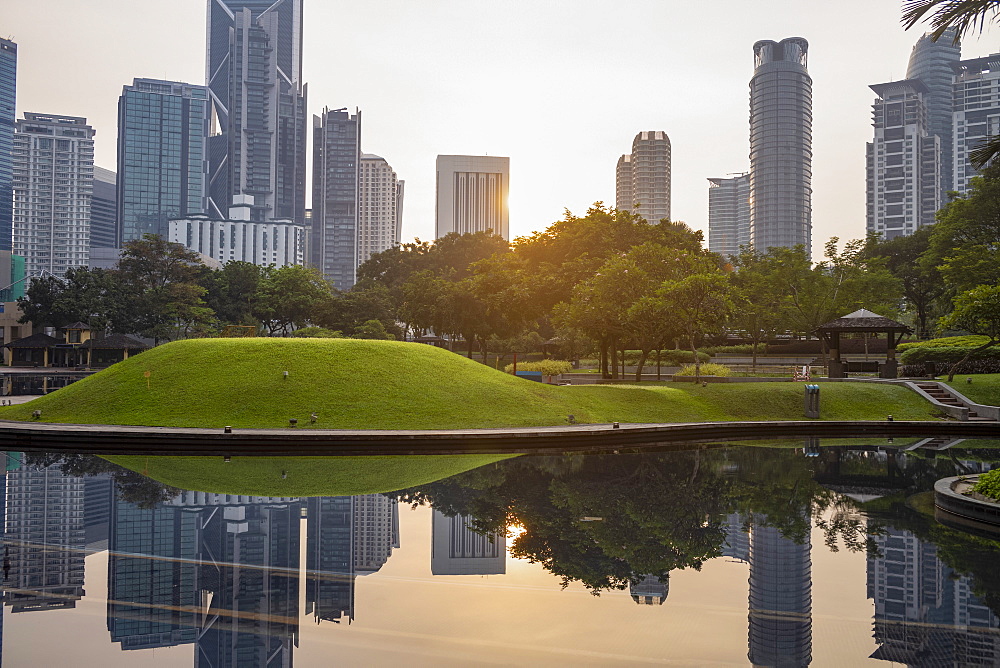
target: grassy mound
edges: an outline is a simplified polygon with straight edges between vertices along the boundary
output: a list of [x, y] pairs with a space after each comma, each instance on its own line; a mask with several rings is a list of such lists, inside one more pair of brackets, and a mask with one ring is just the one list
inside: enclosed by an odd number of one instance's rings
[[[802, 386], [794, 383], [739, 383], [676, 387], [600, 386], [557, 387], [540, 384], [501, 373], [458, 355], [423, 344], [342, 339], [257, 339], [199, 339], [170, 343], [145, 352], [30, 403], [0, 409], [0, 419], [29, 421], [34, 410], [41, 410], [44, 422], [221, 428], [288, 427], [290, 417], [308, 429], [312, 412], [318, 413], [316, 428], [371, 429], [434, 429], [541, 426], [566, 424], [570, 414], [580, 422], [685, 422], [802, 419]], [[890, 412], [898, 419], [933, 419], [933, 407], [903, 387], [872, 384], [832, 383], [822, 386], [822, 414], [824, 419], [857, 420], [883, 419]]]
[[242, 495], [282, 497], [313, 496], [344, 496], [388, 492], [434, 482], [515, 455], [468, 455], [349, 457], [234, 457], [228, 464], [220, 457], [119, 456], [104, 457], [114, 463], [141, 473], [166, 484], [186, 490]]
[[[965, 396], [974, 402], [985, 405], [1000, 406], [1000, 374], [961, 374], [951, 383], [946, 382], [947, 375], [941, 378], [947, 384], [953, 387]], [[974, 380], [971, 384], [967, 383], [968, 376]]]

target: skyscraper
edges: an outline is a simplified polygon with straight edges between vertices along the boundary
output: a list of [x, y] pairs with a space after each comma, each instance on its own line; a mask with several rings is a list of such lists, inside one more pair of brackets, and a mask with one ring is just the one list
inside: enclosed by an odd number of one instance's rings
[[0, 251], [11, 251], [13, 214], [12, 203], [12, 157], [15, 116], [17, 57], [17, 46], [14, 42], [0, 38]]
[[357, 262], [359, 266], [373, 254], [380, 252], [400, 243], [401, 235], [401, 226], [404, 182], [398, 179], [395, 172], [385, 159], [373, 154], [362, 154], [360, 159], [359, 182], [359, 210], [357, 244], [358, 248]]
[[210, 176], [209, 187], [210, 195], [223, 212], [238, 194], [254, 197], [251, 219], [255, 221], [286, 219], [304, 224], [306, 169], [306, 88], [302, 81], [302, 0], [208, 0], [206, 81], [212, 97], [212, 135], [209, 141]]
[[929, 134], [938, 136], [940, 144], [940, 194], [938, 198], [941, 203], [947, 202], [947, 192], [954, 189], [953, 172], [953, 124], [952, 111], [953, 93], [952, 89], [953, 67], [961, 58], [961, 44], [955, 40], [956, 34], [955, 29], [949, 29], [935, 42], [928, 32], [919, 38], [912, 50], [905, 78], [920, 80], [928, 90], [924, 95], [927, 112], [927, 121]]
[[91, 205], [90, 245], [93, 256], [93, 249], [97, 248], [108, 249], [115, 249], [118, 245], [117, 206], [117, 178], [116, 173], [110, 170], [95, 166], [94, 171], [93, 193]]
[[751, 241], [756, 249], [762, 252], [771, 247], [792, 247], [803, 244], [808, 254], [811, 244], [811, 170], [812, 80], [807, 71], [807, 40], [793, 36], [778, 42], [763, 40], [754, 44], [755, 69], [750, 84], [750, 229]]
[[464, 234], [489, 230], [505, 239], [509, 239], [509, 215], [508, 204], [509, 182], [509, 158], [489, 156], [438, 155], [436, 163], [436, 202], [435, 239], [453, 232]]
[[709, 250], [724, 255], [734, 255], [739, 253], [740, 246], [747, 246], [750, 242], [750, 181], [748, 173], [729, 178], [709, 178]]
[[954, 155], [953, 160], [954, 179], [953, 188], [961, 193], [968, 191], [969, 182], [978, 172], [969, 162], [969, 154], [987, 138], [1000, 134], [1000, 52], [986, 57], [959, 61], [953, 64], [954, 75], [953, 84]]
[[118, 128], [117, 217], [119, 232], [114, 247], [120, 247], [121, 243], [139, 239], [145, 234], [167, 235], [167, 220], [185, 215], [211, 213], [223, 217], [230, 203], [229, 198], [218, 204], [209, 200], [207, 190], [208, 153], [207, 144], [210, 127], [209, 93], [207, 87], [176, 82], [136, 78], [131, 85], [124, 86], [119, 101]]
[[433, 575], [481, 575], [502, 574], [506, 572], [506, 545], [503, 531], [485, 534], [475, 531], [470, 528], [474, 518], [468, 515], [455, 515], [450, 517], [438, 510], [434, 510], [432, 522], [432, 542], [431, 571]]
[[344, 109], [332, 110], [325, 108], [321, 116], [313, 116], [313, 192], [310, 246], [310, 262], [339, 290], [348, 290], [354, 285], [358, 260], [358, 216], [361, 119], [360, 110], [352, 115]]
[[913, 79], [874, 85], [870, 87], [878, 96], [872, 107], [874, 141], [867, 144], [866, 155], [867, 231], [879, 233], [886, 239], [912, 234], [917, 228], [935, 222], [935, 214], [941, 203], [941, 138], [930, 131], [928, 89], [920, 79]]
[[14, 141], [14, 204], [13, 251], [26, 259], [26, 273], [33, 277], [45, 272], [61, 276], [70, 267], [87, 266], [89, 258], [91, 205], [94, 173], [94, 130], [84, 118], [24, 112], [25, 118], [16, 122]]
[[622, 155], [619, 159], [616, 170], [616, 209], [631, 211], [651, 223], [670, 218], [671, 184], [671, 146], [669, 138], [664, 131], [644, 131], [637, 134], [633, 141], [631, 154]]

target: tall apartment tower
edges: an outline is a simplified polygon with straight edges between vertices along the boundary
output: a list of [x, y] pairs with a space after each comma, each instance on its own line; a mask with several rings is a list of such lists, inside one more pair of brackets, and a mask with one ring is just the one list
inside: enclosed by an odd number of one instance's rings
[[474, 518], [468, 515], [455, 515], [450, 517], [438, 510], [434, 510], [432, 522], [432, 542], [431, 569], [432, 575], [480, 575], [505, 574], [506, 546], [504, 531], [485, 534], [475, 531], [471, 528]]
[[313, 179], [310, 248], [310, 263], [320, 271], [327, 280], [340, 290], [348, 290], [355, 284], [358, 262], [358, 221], [361, 119], [360, 110], [352, 115], [344, 109], [332, 110], [324, 109], [322, 116], [313, 116]]
[[24, 117], [16, 122], [14, 140], [14, 204], [13, 251], [26, 259], [26, 273], [33, 277], [45, 272], [61, 276], [71, 267], [88, 265], [90, 245], [90, 222], [94, 172], [94, 130], [84, 118], [25, 112]]
[[812, 81], [807, 70], [808, 43], [804, 38], [792, 37], [778, 42], [763, 40], [754, 44], [755, 69], [750, 84], [750, 188], [751, 192], [750, 227], [751, 241], [756, 249], [763, 252], [772, 247], [792, 247], [803, 244], [808, 254], [811, 244]]
[[212, 213], [222, 218], [230, 203], [229, 198], [217, 204], [209, 199], [207, 190], [208, 154], [207, 145], [211, 119], [208, 89], [204, 86], [177, 82], [138, 78], [123, 88], [118, 109], [118, 179], [117, 215], [119, 234], [115, 247], [151, 233], [166, 238], [169, 219], [187, 215]]
[[358, 250], [357, 261], [358, 267], [374, 254], [388, 249], [400, 243], [404, 183], [384, 158], [371, 154], [362, 154], [360, 158], [359, 180], [358, 229], [357, 242]]
[[740, 246], [750, 245], [750, 179], [748, 173], [729, 178], [709, 178], [709, 250], [726, 256], [739, 254]]
[[235, 196], [248, 195], [254, 198], [252, 221], [286, 219], [304, 225], [306, 173], [306, 88], [302, 81], [302, 0], [208, 0], [206, 81], [212, 97], [212, 136], [210, 140], [209, 194], [222, 210], [213, 213], [221, 217]]
[[436, 204], [435, 239], [453, 232], [464, 234], [492, 230], [494, 234], [509, 240], [509, 215], [508, 204], [509, 182], [509, 157], [450, 155], [438, 155], [436, 163]]
[[986, 138], [1000, 134], [1000, 54], [992, 54], [986, 57], [959, 61], [953, 64], [954, 77], [953, 82], [953, 127], [954, 154], [953, 159], [954, 189], [961, 193], [968, 191], [970, 179], [978, 173], [969, 161], [969, 153], [977, 148]]
[[664, 131], [644, 131], [637, 134], [633, 141], [631, 154], [620, 156], [616, 171], [616, 208], [631, 211], [651, 223], [670, 218], [671, 182], [671, 146], [669, 138]]
[[879, 96], [872, 106], [874, 141], [867, 144], [866, 155], [867, 231], [881, 234], [886, 239], [912, 234], [917, 228], [934, 223], [936, 210], [941, 206], [941, 138], [930, 131], [928, 108], [928, 89], [922, 81], [915, 79], [872, 85], [871, 89]]
[[13, 141], [15, 121], [16, 82], [17, 60], [17, 46], [14, 42], [0, 38], [0, 251], [11, 251], [12, 244], [13, 209], [12, 205]]
[[954, 189], [953, 172], [953, 129], [952, 106], [953, 97], [952, 84], [954, 74], [953, 67], [961, 58], [961, 45], [954, 29], [949, 29], [935, 42], [928, 32], [918, 39], [910, 55], [906, 76], [910, 80], [918, 79], [928, 88], [924, 96], [927, 111], [928, 134], [938, 136], [940, 143], [940, 164], [941, 180], [939, 200], [942, 204], [947, 201], [947, 192]]

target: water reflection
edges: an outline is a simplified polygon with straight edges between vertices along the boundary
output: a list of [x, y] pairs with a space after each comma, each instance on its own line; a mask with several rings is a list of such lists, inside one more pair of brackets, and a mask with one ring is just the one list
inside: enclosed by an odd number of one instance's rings
[[[194, 667], [259, 666], [291, 668], [305, 619], [324, 628], [377, 620], [378, 606], [356, 612], [355, 598], [362, 579], [381, 570], [401, 548], [399, 504], [431, 505], [429, 570], [432, 576], [510, 576], [510, 557], [546, 570], [564, 587], [578, 582], [596, 595], [623, 591], [642, 607], [670, 608], [671, 573], [699, 569], [713, 558], [739, 562], [748, 570], [747, 588], [712, 603], [746, 611], [746, 659], [758, 666], [808, 666], [814, 656], [813, 552], [865, 551], [875, 649], [870, 658], [915, 666], [1000, 664], [1000, 573], [995, 566], [1000, 543], [944, 527], [919, 510], [919, 495], [941, 477], [991, 468], [994, 451], [950, 448], [944, 453], [907, 445], [803, 448], [705, 447], [681, 452], [519, 457], [391, 495], [289, 498], [225, 495], [171, 489], [97, 458], [10, 454], [0, 499], [7, 504], [4, 523], [3, 609], [7, 614], [49, 610], [72, 625], [75, 606], [86, 596], [106, 596], [85, 585], [85, 555], [107, 548], [107, 629], [112, 647], [143, 657], [142, 650], [190, 645]], [[422, 614], [435, 614], [430, 599]]]

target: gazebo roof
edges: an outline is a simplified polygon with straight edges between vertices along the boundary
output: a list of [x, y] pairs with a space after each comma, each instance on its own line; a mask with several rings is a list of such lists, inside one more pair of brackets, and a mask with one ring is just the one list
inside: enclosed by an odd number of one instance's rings
[[21, 338], [6, 344], [4, 347], [12, 349], [39, 349], [50, 348], [62, 343], [61, 339], [49, 336], [43, 333], [36, 333], [27, 337]]
[[854, 312], [831, 321], [817, 327], [816, 332], [908, 332], [912, 332], [911, 328], [903, 324], [865, 309], [860, 309]]
[[145, 350], [150, 347], [125, 334], [113, 334], [102, 339], [98, 340], [91, 339], [84, 343], [82, 347], [91, 349], [140, 350]]
[[67, 330], [72, 329], [90, 329], [90, 326], [86, 323], [79, 321], [76, 322], [68, 325], [66, 325], [62, 328]]

